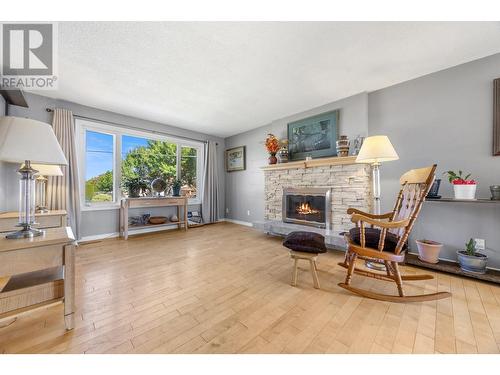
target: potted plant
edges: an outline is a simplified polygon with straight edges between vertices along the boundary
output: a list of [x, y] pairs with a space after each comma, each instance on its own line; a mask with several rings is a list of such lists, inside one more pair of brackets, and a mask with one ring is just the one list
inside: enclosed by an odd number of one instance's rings
[[140, 177], [128, 177], [130, 178], [125, 178], [122, 183], [123, 188], [128, 192], [128, 196], [132, 198], [139, 197], [143, 192], [147, 191], [148, 187], [148, 185], [146, 181]]
[[265, 141], [265, 146], [270, 155], [269, 160], [269, 164], [276, 164], [277, 162], [276, 154], [280, 149], [280, 143], [278, 139], [272, 134], [268, 134], [268, 136]]
[[172, 184], [173, 196], [180, 196], [180, 192], [182, 185], [182, 181], [178, 179], [175, 179]]
[[425, 262], [434, 264], [438, 263], [438, 259], [440, 251], [443, 245], [441, 243], [430, 240], [423, 239], [425, 240], [416, 240], [419, 255], [419, 259]]
[[485, 255], [476, 251], [476, 246], [475, 241], [471, 238], [466, 244], [465, 250], [457, 251], [458, 261], [463, 272], [470, 272], [484, 274], [486, 271], [488, 257]]
[[449, 182], [453, 184], [455, 199], [475, 199], [476, 188], [477, 186], [475, 179], [470, 179], [471, 174], [467, 174], [464, 178], [461, 171], [457, 174], [453, 171], [448, 171], [444, 173], [448, 175]]

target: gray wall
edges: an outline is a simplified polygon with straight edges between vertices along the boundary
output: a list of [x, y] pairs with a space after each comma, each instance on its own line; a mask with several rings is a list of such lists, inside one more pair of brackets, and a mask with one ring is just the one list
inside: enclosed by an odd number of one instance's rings
[[[472, 173], [478, 184], [477, 197], [489, 198], [489, 185], [500, 183], [500, 157], [492, 157], [492, 149], [493, 79], [500, 77], [500, 54], [498, 54], [377, 91], [369, 93], [369, 134], [388, 134], [400, 157], [400, 160], [386, 163], [381, 166], [383, 208], [390, 209], [398, 187], [399, 176], [408, 169], [438, 163], [438, 176], [443, 178], [440, 193], [444, 197], [453, 197], [452, 187], [441, 173], [447, 170], [461, 170]], [[411, 237], [432, 239], [444, 243], [445, 247], [441, 254], [443, 258], [456, 259], [455, 251], [463, 246], [470, 237], [485, 239], [491, 267], [500, 268], [500, 205], [490, 204], [426, 202]]]
[[368, 131], [368, 97], [365, 92], [357, 95], [283, 118], [266, 125], [238, 135], [226, 138], [226, 148], [246, 145], [246, 170], [226, 173], [226, 217], [230, 219], [248, 222], [264, 219], [264, 174], [259, 168], [267, 164], [268, 155], [264, 146], [264, 141], [268, 133], [272, 133], [281, 139], [287, 137], [287, 123], [333, 110], [340, 109], [340, 121], [339, 132], [353, 138], [359, 135], [366, 136]]
[[[438, 163], [438, 178], [444, 170], [459, 169], [472, 173], [479, 183], [477, 197], [489, 197], [489, 185], [500, 183], [500, 157], [491, 157], [492, 139], [492, 80], [500, 76], [500, 54], [498, 54], [370, 93], [356, 96], [277, 121], [263, 127], [225, 139], [227, 147], [247, 145], [247, 170], [240, 172], [226, 173], [226, 204], [230, 211], [225, 216], [231, 219], [245, 221], [262, 220], [264, 211], [263, 174], [258, 168], [265, 164], [267, 156], [263, 144], [266, 134], [271, 131], [279, 137], [286, 137], [286, 122], [336, 108], [342, 108], [341, 133], [354, 137], [368, 127], [368, 135], [384, 134], [389, 136], [401, 159], [383, 164], [381, 168], [383, 209], [390, 211], [399, 187], [399, 177], [405, 170]], [[415, 249], [414, 238], [427, 238], [442, 242], [445, 246], [441, 257], [456, 260], [455, 252], [471, 237], [485, 239], [491, 267], [500, 268], [500, 205], [490, 204], [426, 202], [414, 229], [411, 245]], [[443, 179], [440, 194], [449, 197], [453, 195], [451, 186]]]
[[[189, 137], [201, 140], [213, 140], [218, 142], [218, 157], [220, 170], [224, 171], [224, 139], [167, 125], [135, 118], [97, 109], [66, 101], [52, 99], [47, 97], [25, 93], [29, 108], [24, 108], [16, 106], [9, 106], [9, 115], [34, 119], [48, 123], [52, 123], [52, 113], [47, 112], [45, 108], [63, 108], [71, 110], [76, 115], [84, 116], [121, 124], [128, 126], [138, 127], [145, 130], [151, 130], [164, 132], [174, 136]], [[118, 210], [106, 210], [102, 211], [82, 211], [82, 236], [90, 236], [118, 232], [119, 219]], [[16, 171], [17, 166], [12, 164], [4, 163], [0, 167], [0, 173], [4, 170], [4, 176], [0, 176], [0, 185], [4, 192], [0, 205], [0, 209], [11, 210], [17, 210], [18, 185]], [[221, 172], [220, 185], [222, 201], [220, 211], [220, 217], [224, 217], [224, 174]], [[190, 209], [201, 209], [198, 205]]]

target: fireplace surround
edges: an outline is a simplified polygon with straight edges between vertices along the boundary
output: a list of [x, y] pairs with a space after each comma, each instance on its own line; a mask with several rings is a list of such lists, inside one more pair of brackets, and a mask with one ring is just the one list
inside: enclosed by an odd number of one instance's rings
[[[308, 230], [325, 234], [329, 229], [331, 233], [336, 234], [347, 231], [353, 227], [350, 216], [346, 212], [350, 206], [370, 213], [372, 201], [371, 185], [371, 168], [369, 164], [355, 163], [356, 156], [317, 159], [308, 161], [292, 162], [262, 167], [264, 174], [265, 192], [264, 220], [261, 224], [264, 231], [269, 232], [287, 234], [291, 230]], [[329, 212], [325, 213], [327, 222], [325, 228], [294, 222], [285, 222], [283, 214], [283, 191], [288, 188], [293, 188], [301, 190], [320, 188], [330, 192]]]
[[297, 188], [287, 187], [283, 189], [282, 204], [282, 220], [286, 223], [292, 223], [306, 225], [321, 228], [330, 229], [331, 217], [331, 188], [319, 188], [309, 187]]

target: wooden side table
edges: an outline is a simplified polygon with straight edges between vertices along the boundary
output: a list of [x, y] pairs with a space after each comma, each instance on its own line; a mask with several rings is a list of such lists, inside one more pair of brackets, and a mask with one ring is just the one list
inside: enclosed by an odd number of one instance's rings
[[[46, 229], [44, 236], [25, 239], [7, 239], [2, 235], [0, 239], [0, 320], [21, 314], [29, 310], [58, 302], [64, 303], [64, 316], [66, 329], [73, 329], [74, 325], [75, 267], [75, 240], [71, 228], [67, 227]], [[43, 280], [44, 271], [55, 269], [63, 267], [63, 290], [62, 297], [50, 298], [40, 289], [36, 289], [36, 285], [32, 285], [31, 280], [36, 279]], [[15, 277], [19, 290], [8, 286]], [[20, 295], [25, 297], [19, 299]]]
[[[143, 197], [139, 198], [125, 198], [121, 200], [120, 215], [120, 236], [128, 240], [129, 230], [157, 227], [164, 227], [176, 225], [180, 230], [182, 226], [186, 232], [188, 228], [188, 218], [187, 214], [188, 208], [188, 197]], [[173, 207], [171, 206], [177, 207], [177, 214], [178, 222], [172, 222], [168, 221], [164, 224], [147, 224], [130, 226], [128, 222], [129, 220], [129, 208], [136, 208], [159, 207]], [[181, 207], [182, 209], [182, 217], [181, 214]]]

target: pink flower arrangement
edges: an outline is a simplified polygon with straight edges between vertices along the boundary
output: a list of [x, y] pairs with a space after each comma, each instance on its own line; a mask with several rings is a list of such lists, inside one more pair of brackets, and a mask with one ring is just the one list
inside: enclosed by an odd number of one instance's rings
[[474, 179], [470, 179], [471, 173], [467, 174], [464, 178], [462, 175], [462, 170], [461, 172], [460, 169], [458, 174], [453, 171], [448, 171], [444, 173], [448, 175], [449, 182], [453, 184], [454, 185], [476, 185], [476, 181]]

